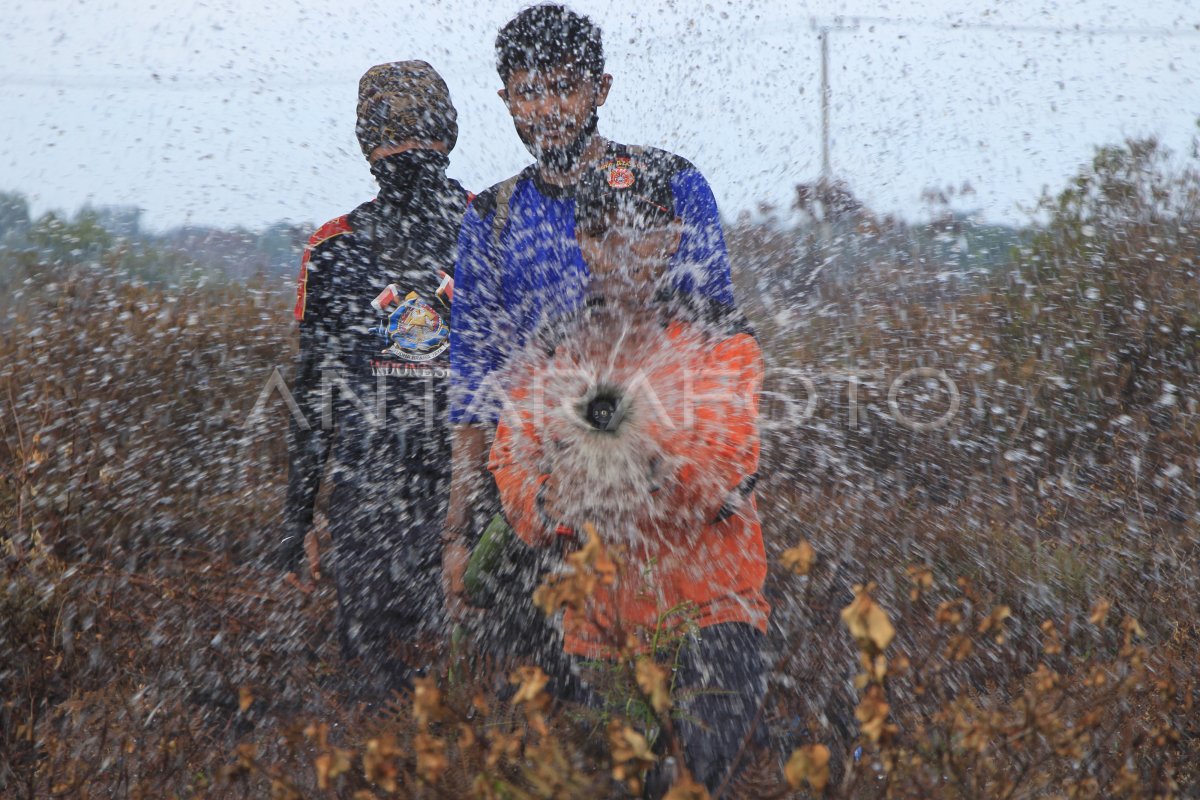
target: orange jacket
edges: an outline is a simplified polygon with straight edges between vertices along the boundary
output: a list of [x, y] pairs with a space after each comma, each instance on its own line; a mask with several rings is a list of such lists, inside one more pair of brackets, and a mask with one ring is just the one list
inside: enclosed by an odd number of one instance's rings
[[[661, 362], [635, 348], [626, 358], [640, 367], [641, 378], [663, 406], [637, 429], [639, 436], [653, 437], [673, 473], [662, 482], [667, 494], [657, 501], [672, 512], [619, 543], [604, 535], [609, 516], [601, 512], [593, 522], [606, 546], [614, 543], [623, 563], [613, 586], [598, 585], [583, 614], [567, 609], [564, 621], [565, 651], [585, 657], [611, 657], [616, 632], [633, 633], [646, 642], [660, 625], [669, 629], [692, 621], [702, 628], [719, 623], [745, 622], [765, 631], [770, 608], [762, 592], [767, 568], [764, 547], [752, 486], [759, 460], [758, 399], [763, 370], [761, 351], [753, 336], [744, 332], [717, 338], [686, 322], [672, 321], [645, 345], [650, 348], [671, 348], [683, 356]], [[537, 492], [544, 480], [546, 426], [537, 404], [550, 405], [560, 398], [539, 395], [546, 390], [533, 382], [557, 368], [577, 368], [576, 355], [559, 346], [538, 371], [527, 369], [508, 386], [509, 412], [501, 417], [489, 458], [507, 518], [518, 536], [533, 547], [553, 543], [558, 525], [538, 509]], [[687, 392], [680, 392], [680, 372], [687, 372]]]

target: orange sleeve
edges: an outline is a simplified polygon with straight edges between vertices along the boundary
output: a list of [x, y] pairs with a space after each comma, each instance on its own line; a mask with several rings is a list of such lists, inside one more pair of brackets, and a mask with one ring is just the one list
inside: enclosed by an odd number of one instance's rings
[[763, 377], [763, 364], [761, 351], [755, 338], [747, 334], [738, 334], [719, 343], [696, 366], [696, 398], [691, 425], [670, 440], [674, 453], [682, 458], [684, 463], [672, 482], [672, 498], [678, 508], [697, 508], [705, 521], [713, 521], [742, 481], [757, 472], [760, 448], [758, 425], [759, 398]]
[[530, 546], [544, 546], [552, 540], [553, 534], [544, 524], [536, 506], [537, 493], [547, 476], [529, 467], [542, 461], [536, 455], [542, 448], [535, 424], [521, 420], [522, 456], [529, 456], [528, 463], [521, 463], [527, 459], [518, 459], [515, 454], [515, 433], [507, 420], [501, 419], [497, 427], [489, 458], [488, 466], [495, 479], [506, 518], [516, 534]]

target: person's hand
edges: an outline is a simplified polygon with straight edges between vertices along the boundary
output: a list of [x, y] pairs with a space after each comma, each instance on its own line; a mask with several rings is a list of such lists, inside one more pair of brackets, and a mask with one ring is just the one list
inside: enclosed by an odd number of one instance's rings
[[289, 572], [284, 575], [283, 579], [284, 583], [295, 589], [303, 595], [308, 595], [312, 593], [315, 588], [315, 581], [304, 581], [298, 576], [296, 572]]
[[318, 540], [315, 532], [311, 530], [306, 535], [304, 541], [304, 549], [310, 574], [314, 583], [321, 581], [320, 553]]
[[452, 468], [444, 537], [448, 540], [456, 538], [462, 540], [471, 534], [470, 527], [476, 496], [487, 480], [487, 446], [486, 433], [477, 425], [456, 425], [452, 431]]
[[446, 540], [443, 544], [442, 580], [447, 612], [451, 619], [460, 621], [466, 616], [469, 605], [466, 599], [466, 592], [464, 578], [470, 554], [464, 540], [458, 537], [453, 537]]
[[448, 503], [447, 515], [444, 525], [447, 539], [463, 539], [469, 531], [471, 505], [468, 491], [459, 485], [452, 485]]
[[311, 594], [321, 579], [319, 544], [315, 533], [311, 530], [305, 534], [303, 545], [308, 570], [311, 580], [304, 580], [294, 571], [289, 571], [284, 575], [283, 579], [286, 584], [294, 588], [304, 595]]

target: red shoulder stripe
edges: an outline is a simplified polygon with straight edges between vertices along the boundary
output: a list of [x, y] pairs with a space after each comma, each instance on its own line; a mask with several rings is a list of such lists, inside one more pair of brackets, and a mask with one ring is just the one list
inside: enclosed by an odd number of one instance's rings
[[306, 300], [308, 269], [308, 264], [311, 250], [311, 246], [306, 246], [303, 251], [302, 260], [297, 287], [297, 297], [294, 309], [294, 317], [298, 322], [303, 320], [304, 316]]
[[344, 215], [325, 223], [321, 226], [313, 233], [308, 242], [307, 248], [314, 248], [329, 239], [342, 234], [351, 232], [351, 228], [348, 220], [348, 215]]
[[343, 215], [320, 226], [309, 239], [303, 251], [300, 271], [297, 288], [297, 298], [294, 310], [294, 316], [297, 321], [303, 321], [306, 303], [308, 272], [308, 267], [312, 250], [324, 242], [336, 236], [347, 233], [352, 231], [348, 221], [348, 215]]

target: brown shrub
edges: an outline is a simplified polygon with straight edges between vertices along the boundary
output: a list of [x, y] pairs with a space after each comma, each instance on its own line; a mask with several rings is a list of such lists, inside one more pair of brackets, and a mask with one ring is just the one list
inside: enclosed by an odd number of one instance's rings
[[[764, 719], [779, 744], [729, 793], [781, 797], [797, 786], [829, 774], [829, 791], [844, 796], [1164, 796], [1188, 791], [1198, 759], [1191, 701], [1198, 641], [1197, 500], [1200, 295], [1195, 291], [1200, 235], [1196, 171], [1172, 170], [1153, 144], [1133, 143], [1102, 152], [1065, 194], [1045, 201], [1050, 220], [1001, 272], [941, 280], [941, 272], [884, 222], [856, 228], [874, 262], [812, 283], [807, 307], [788, 301], [789, 316], [757, 308], [771, 365], [760, 499], [771, 559], [806, 540], [807, 575], [772, 571], [774, 676]], [[332, 588], [323, 582], [312, 596], [291, 591], [251, 565], [279, 514], [285, 473], [283, 404], [272, 395], [261, 426], [244, 425], [276, 365], [286, 378], [294, 339], [286, 306], [258, 285], [171, 289], [133, 285], [99, 264], [60, 275], [41, 270], [45, 285], [5, 319], [0, 352], [0, 513], [4, 544], [0, 613], [0, 791], [17, 796], [385, 796], [393, 780], [399, 796], [602, 796], [610, 789], [611, 741], [561, 709], [517, 707], [496, 700], [511, 670], [447, 648], [436, 713], [418, 724], [409, 698], [381, 707], [358, 704], [332, 641]], [[948, 425], [931, 431], [906, 428], [888, 414], [890, 381], [915, 367], [942, 370], [959, 387], [961, 406]], [[785, 234], [730, 232], [743, 286], [768, 293], [797, 256]], [[896, 635], [861, 664], [839, 615], [866, 583]], [[894, 398], [913, 419], [931, 421], [947, 409], [945, 392], [916, 379]], [[802, 371], [822, 394], [810, 418], [799, 415], [804, 387], [784, 367]], [[642, 705], [667, 707], [653, 680]], [[637, 742], [621, 728], [613, 734], [631, 754]]]

